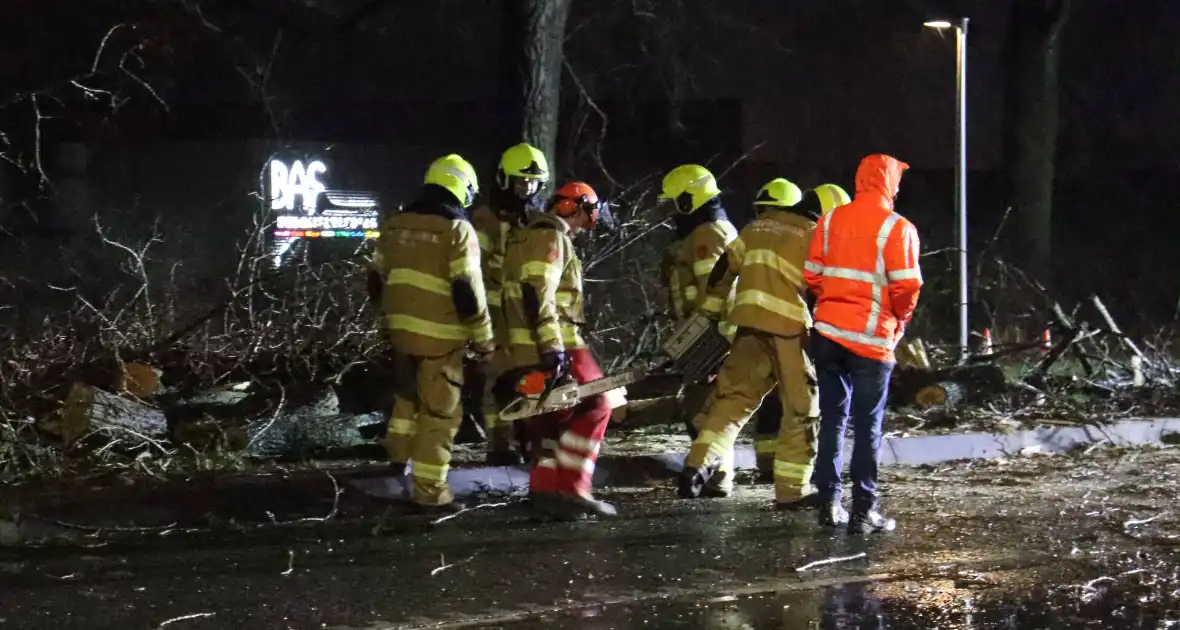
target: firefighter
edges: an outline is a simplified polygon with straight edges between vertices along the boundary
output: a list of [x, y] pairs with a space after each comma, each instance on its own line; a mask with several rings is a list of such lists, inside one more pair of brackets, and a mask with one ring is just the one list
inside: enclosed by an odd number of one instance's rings
[[[736, 297], [728, 319], [739, 328], [731, 349], [717, 378], [715, 395], [700, 421], [700, 431], [687, 456], [678, 489], [682, 497], [728, 494], [733, 484], [732, 453], [734, 440], [769, 391], [777, 387], [782, 404], [782, 416], [773, 465], [776, 504], [789, 510], [814, 504], [807, 484], [812, 465], [818, 408], [814, 370], [804, 348], [811, 320], [805, 301], [802, 268], [816, 220], [822, 214], [818, 198], [810, 193], [805, 197], [796, 185], [780, 177], [763, 186], [753, 204], [763, 210], [733, 241], [710, 274], [708, 285], [711, 295], [726, 295], [736, 280]], [[724, 313], [706, 308], [707, 313], [719, 319]]]
[[[503, 290], [511, 369], [497, 388], [501, 403], [510, 398], [502, 390], [521, 369], [541, 369], [555, 379], [565, 370], [581, 384], [604, 376], [589, 350], [580, 330], [585, 321], [582, 268], [571, 237], [610, 218], [591, 186], [581, 182], [570, 182], [559, 188], [548, 202], [547, 212], [532, 217], [526, 226], [513, 232], [505, 254]], [[592, 497], [592, 480], [595, 464], [612, 411], [605, 395], [596, 395], [572, 408], [525, 420], [534, 451], [530, 479], [530, 501], [539, 514], [570, 521], [586, 515], [615, 515], [615, 507]]]
[[[811, 346], [820, 385], [821, 424], [814, 482], [824, 503], [819, 515], [820, 526], [835, 527], [847, 520], [849, 533], [860, 534], [893, 530], [896, 523], [880, 513], [877, 500], [878, 457], [889, 379], [895, 359], [894, 350], [914, 312], [922, 283], [918, 233], [910, 222], [894, 211], [894, 203], [906, 164], [888, 155], [874, 154], [863, 159], [856, 173], [856, 197], [851, 203], [836, 208], [821, 219], [812, 238], [803, 276], [816, 299], [815, 332]], [[840, 504], [844, 433], [851, 414], [855, 440], [850, 471], [853, 483], [852, 512], [850, 518]]]
[[[781, 400], [776, 391], [772, 390], [763, 400], [755, 415], [755, 440], [754, 445], [760, 482], [773, 482], [775, 452], [777, 448], [777, 438], [781, 426], [782, 410]], [[850, 199], [847, 193], [837, 185], [828, 183], [819, 185], [812, 190], [821, 207], [821, 215], [827, 215], [836, 207], [849, 203]]]
[[521, 463], [521, 454], [514, 450], [515, 431], [511, 423], [501, 423], [492, 390], [494, 384], [506, 366], [506, 331], [503, 318], [501, 289], [504, 254], [509, 232], [524, 223], [529, 213], [543, 211], [538, 193], [549, 178], [548, 162], [540, 150], [524, 142], [508, 148], [501, 156], [496, 175], [496, 187], [489, 191], [487, 202], [479, 205], [472, 214], [472, 221], [479, 239], [482, 255], [482, 267], [488, 304], [499, 349], [490, 361], [473, 374], [472, 395], [479, 399], [479, 411], [488, 435], [489, 448], [487, 458], [488, 465], [515, 465]]
[[495, 350], [492, 326], [486, 305], [481, 271], [479, 242], [466, 212], [478, 190], [478, 181], [472, 166], [458, 155], [441, 157], [430, 165], [418, 198], [382, 225], [378, 244], [385, 286], [381, 289], [385, 331], [396, 353], [416, 376], [408, 386], [399, 388], [387, 436], [387, 448], [393, 465], [404, 470], [406, 462], [413, 460], [410, 501], [424, 511], [451, 511], [462, 509], [448, 488], [447, 480], [453, 437], [462, 419], [461, 396], [464, 354], [469, 350], [483, 361]]
[[[705, 167], [697, 165], [681, 165], [664, 176], [660, 199], [671, 200], [677, 209], [673, 217], [677, 237], [664, 260], [664, 279], [674, 320], [678, 323], [692, 316], [700, 309], [705, 307], [718, 312], [727, 311], [733, 296], [709, 296], [706, 286], [709, 274], [729, 243], [737, 236], [737, 231], [729, 220], [720, 200], [720, 190], [714, 177]], [[706, 383], [693, 383], [685, 385], [684, 419], [690, 437], [695, 440], [700, 413], [711, 397], [712, 387]], [[756, 432], [756, 444], [773, 445], [776, 434], [772, 424], [768, 433]], [[769, 477], [772, 462], [766, 458], [760, 458], [759, 470]], [[726, 323], [722, 325], [722, 333], [732, 340], [735, 329]]]

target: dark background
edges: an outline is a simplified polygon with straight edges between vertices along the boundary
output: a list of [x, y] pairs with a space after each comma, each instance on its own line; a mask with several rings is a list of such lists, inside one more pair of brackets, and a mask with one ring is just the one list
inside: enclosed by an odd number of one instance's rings
[[[181, 261], [177, 281], [196, 287], [216, 286], [259, 209], [258, 176], [267, 156], [286, 148], [331, 156], [335, 186], [378, 191], [387, 205], [405, 200], [431, 158], [456, 150], [478, 165], [486, 188], [501, 145], [495, 103], [500, 55], [501, 1], [475, 0], [396, 1], [328, 0], [139, 1], [11, 0], [0, 9], [0, 123], [8, 159], [0, 184], [0, 263], [5, 274], [38, 280], [21, 285], [24, 299], [35, 299], [46, 283], [83, 283], [97, 291], [123, 276], [93, 250], [93, 215], [126, 239], [142, 238], [158, 218], [165, 238], [151, 251], [160, 264]], [[628, 199], [655, 186], [663, 171], [683, 162], [706, 162], [719, 175], [738, 226], [749, 218], [748, 201], [764, 180], [783, 175], [806, 187], [830, 180], [850, 190], [857, 161], [868, 153], [887, 152], [911, 164], [897, 207], [922, 233], [928, 290], [918, 321], [935, 335], [954, 334], [948, 302], [937, 297], [954, 285], [945, 248], [953, 243], [953, 205], [955, 45], [953, 36], [921, 27], [940, 7], [971, 18], [968, 77], [970, 249], [997, 254], [1004, 248], [989, 246], [1006, 211], [1001, 179], [1005, 76], [1003, 48], [1010, 2], [575, 0], [567, 28], [557, 171]], [[1164, 1], [1077, 0], [1061, 40], [1061, 123], [1054, 209], [1055, 291], [1068, 306], [1092, 291], [1102, 295], [1124, 327], [1136, 331], [1172, 321], [1178, 294], [1177, 146], [1180, 103], [1180, 6]], [[667, 243], [668, 231], [656, 231], [641, 248], [622, 255], [639, 259]], [[989, 310], [976, 302], [972, 314], [979, 319]]]

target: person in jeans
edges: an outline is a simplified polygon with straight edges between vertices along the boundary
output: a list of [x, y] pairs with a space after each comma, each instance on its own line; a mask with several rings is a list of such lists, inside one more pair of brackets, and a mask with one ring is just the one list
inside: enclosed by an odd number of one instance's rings
[[[919, 261], [919, 239], [914, 225], [893, 210], [902, 174], [909, 166], [891, 156], [876, 154], [863, 159], [857, 170], [854, 200], [824, 215], [815, 227], [803, 276], [816, 301], [811, 349], [817, 375], [821, 418], [814, 481], [823, 503], [819, 515], [820, 525], [832, 527], [847, 523], [849, 533], [860, 534], [894, 530], [896, 523], [881, 513], [878, 504], [878, 458], [889, 379], [895, 361], [894, 350], [914, 312], [922, 283]], [[841, 476], [844, 434], [850, 416], [853, 422], [854, 444], [851, 471], [853, 482], [851, 517], [841, 507]]]

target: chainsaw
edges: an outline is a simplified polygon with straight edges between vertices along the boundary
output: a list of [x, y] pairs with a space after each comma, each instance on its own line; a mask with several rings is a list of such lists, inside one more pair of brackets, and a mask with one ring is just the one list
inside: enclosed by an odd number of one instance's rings
[[[730, 343], [718, 330], [716, 322], [703, 315], [695, 315], [679, 325], [661, 348], [664, 359], [650, 367], [635, 368], [581, 384], [567, 373], [554, 377], [554, 373], [538, 369], [529, 370], [508, 377], [518, 379], [513, 388], [511, 400], [499, 413], [501, 420], [512, 421], [570, 408], [592, 396], [611, 393], [652, 376], [676, 376], [682, 384], [704, 380], [718, 367], [730, 350]], [[617, 401], [612, 401], [612, 408], [624, 404]]]

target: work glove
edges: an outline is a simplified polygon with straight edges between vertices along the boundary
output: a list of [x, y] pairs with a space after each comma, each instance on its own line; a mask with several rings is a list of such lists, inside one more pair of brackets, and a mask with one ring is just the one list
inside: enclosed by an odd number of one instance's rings
[[564, 351], [558, 350], [541, 354], [539, 367], [544, 371], [549, 372], [553, 375], [553, 380], [557, 380], [563, 373], [567, 358]]
[[468, 357], [474, 362], [480, 364], [485, 364], [490, 361], [496, 350], [494, 342], [490, 341], [478, 343], [473, 342], [469, 347]]

